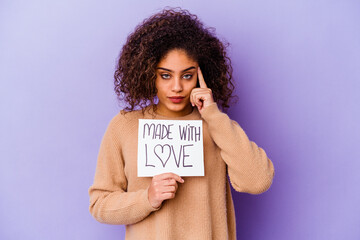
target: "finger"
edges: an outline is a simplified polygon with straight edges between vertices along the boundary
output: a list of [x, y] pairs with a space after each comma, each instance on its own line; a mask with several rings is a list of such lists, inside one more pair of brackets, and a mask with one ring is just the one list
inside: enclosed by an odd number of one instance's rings
[[195, 101], [194, 99], [195, 104], [199, 109], [199, 111], [202, 107], [203, 103], [203, 99], [200, 94], [195, 94], [194, 97]]
[[199, 109], [197, 110], [201, 110], [203, 102], [202, 103], [201, 99], [199, 99], [197, 95], [199, 95], [195, 93], [193, 97], [194, 101], [193, 99], [194, 103], [194, 105]]
[[200, 88], [207, 88], [207, 85], [206, 84], [202, 73], [200, 67], [198, 67], [198, 74], [199, 84]]
[[162, 187], [161, 186], [162, 190], [160, 191], [165, 192], [172, 191], [176, 192], [178, 188], [178, 182], [173, 179], [169, 179], [171, 180], [164, 180]]
[[191, 101], [194, 107], [195, 105], [198, 106], [199, 106], [199, 104], [201, 105], [201, 101], [200, 104], [198, 101], [197, 95], [203, 90], [200, 88], [195, 88], [197, 89], [193, 89], [191, 96]]
[[194, 93], [197, 93], [210, 94], [212, 93], [212, 90], [209, 88], [195, 88], [191, 91]]
[[163, 200], [169, 199], [173, 199], [175, 197], [175, 193], [163, 193], [161, 197]]
[[183, 183], [184, 181], [179, 175], [169, 172], [170, 173], [165, 173], [158, 175], [156, 175], [157, 180], [171, 179], [175, 179], [178, 182]]
[[210, 98], [209, 93], [208, 91], [204, 92], [205, 91], [201, 91], [199, 92], [195, 92], [194, 95], [194, 100], [195, 104], [199, 104], [202, 105], [204, 101], [205, 101]]
[[162, 189], [162, 193], [175, 193], [177, 189], [175, 186], [167, 186]]
[[176, 180], [174, 179], [168, 179], [163, 181], [166, 181], [164, 182], [164, 186], [169, 186], [176, 185]]
[[192, 91], [190, 95], [190, 101], [192, 106], [194, 106], [195, 105], [193, 96], [196, 88], [192, 89]]

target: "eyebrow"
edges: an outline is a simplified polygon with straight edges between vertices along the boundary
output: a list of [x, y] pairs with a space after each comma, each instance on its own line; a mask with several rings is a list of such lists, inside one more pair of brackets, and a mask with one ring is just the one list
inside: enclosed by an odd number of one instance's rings
[[[159, 69], [160, 69], [171, 72], [175, 72], [172, 70], [160, 67], [156, 68]], [[195, 66], [191, 66], [193, 67], [190, 67], [186, 69], [182, 70], [182, 72], [183, 72], [187, 71], [191, 69], [195, 69]]]

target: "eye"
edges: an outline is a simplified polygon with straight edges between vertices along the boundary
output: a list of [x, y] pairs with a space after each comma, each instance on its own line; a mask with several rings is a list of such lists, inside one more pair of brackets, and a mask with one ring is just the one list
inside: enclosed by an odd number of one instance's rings
[[182, 77], [185, 79], [191, 79], [192, 77], [192, 75], [190, 74], [186, 74]]
[[161, 77], [164, 79], [169, 79], [170, 77], [170, 75], [168, 74], [161, 74]]

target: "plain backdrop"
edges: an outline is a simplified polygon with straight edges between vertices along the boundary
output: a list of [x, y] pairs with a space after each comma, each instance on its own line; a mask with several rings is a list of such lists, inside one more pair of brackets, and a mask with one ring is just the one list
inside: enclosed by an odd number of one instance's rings
[[230, 43], [228, 53], [232, 60], [238, 100], [227, 114], [239, 123], [251, 139], [264, 149], [274, 164], [276, 172], [272, 188], [260, 195], [232, 192], [236, 210], [238, 238], [248, 240], [360, 239], [360, 173], [359, 143], [360, 97], [360, 2], [356, 0], [274, 0], [211, 1], [207, 0], [139, 1], [98, 1], [86, 0], [40, 1], [0, 0], [0, 195], [0, 239], [8, 240], [17, 239], [124, 239], [124, 226], [106, 225], [98, 222], [90, 216], [88, 189], [93, 181], [100, 141], [110, 120], [121, 108], [113, 91], [113, 73], [120, 50], [128, 35], [142, 20], [167, 6], [186, 8], [196, 15], [209, 27], [214, 27], [219, 38]]

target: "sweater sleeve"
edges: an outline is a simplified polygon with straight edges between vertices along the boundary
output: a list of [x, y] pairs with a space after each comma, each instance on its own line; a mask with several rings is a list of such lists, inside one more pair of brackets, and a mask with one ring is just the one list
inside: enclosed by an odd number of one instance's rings
[[140, 221], [149, 215], [153, 211], [158, 210], [151, 206], [148, 200], [148, 189], [142, 189], [135, 192], [127, 192], [127, 180], [124, 171], [124, 162], [122, 158], [120, 142], [115, 130], [114, 126], [114, 119], [110, 123], [103, 137], [100, 147], [93, 185], [89, 189], [90, 203], [89, 210], [93, 217], [101, 223], [114, 224], [132, 224]]
[[271, 186], [274, 175], [274, 168], [273, 164], [266, 154], [264, 150], [248, 139], [246, 134], [237, 122], [230, 119], [227, 114], [221, 112], [218, 108], [216, 103], [213, 104], [202, 110], [202, 117], [208, 125], [210, 134], [215, 143], [220, 149], [220, 155], [227, 165], [230, 181], [235, 190], [240, 192], [244, 192], [252, 194], [259, 194], [266, 191]]

